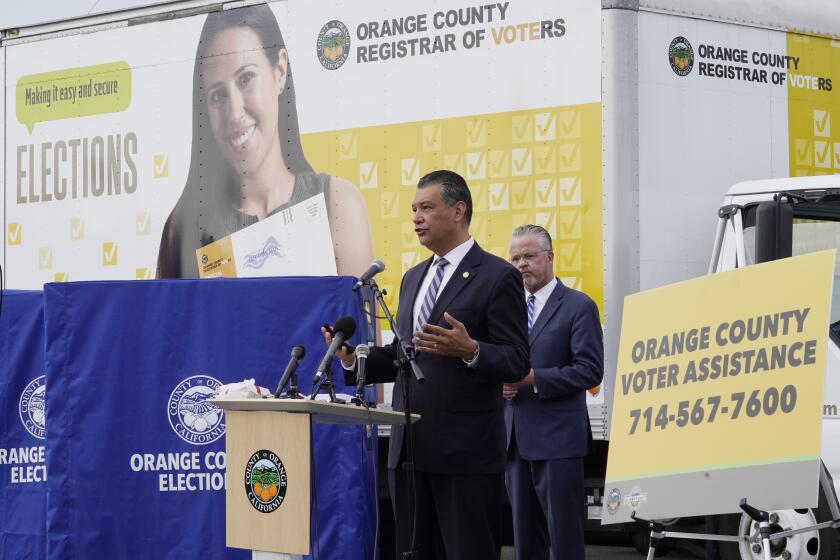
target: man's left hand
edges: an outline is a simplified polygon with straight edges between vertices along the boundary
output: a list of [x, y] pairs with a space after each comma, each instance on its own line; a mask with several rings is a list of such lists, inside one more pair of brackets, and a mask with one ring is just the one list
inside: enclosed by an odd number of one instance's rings
[[478, 342], [472, 339], [463, 324], [445, 312], [444, 319], [453, 328], [449, 329], [426, 323], [422, 326], [423, 331], [413, 332], [413, 341], [417, 351], [438, 355], [468, 359], [472, 358], [478, 346]]

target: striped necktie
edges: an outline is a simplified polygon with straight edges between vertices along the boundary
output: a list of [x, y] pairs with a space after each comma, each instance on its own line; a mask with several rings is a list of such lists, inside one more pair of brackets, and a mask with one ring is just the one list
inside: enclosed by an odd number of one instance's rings
[[418, 316], [415, 330], [419, 331], [422, 330], [422, 326], [428, 319], [437, 297], [438, 292], [442, 282], [446, 265], [450, 263], [442, 256], [435, 261], [434, 266], [437, 267], [434, 277], [426, 293]]
[[528, 326], [528, 331], [530, 332], [532, 328], [534, 322], [535, 308], [535, 296], [532, 294], [528, 296], [527, 301]]

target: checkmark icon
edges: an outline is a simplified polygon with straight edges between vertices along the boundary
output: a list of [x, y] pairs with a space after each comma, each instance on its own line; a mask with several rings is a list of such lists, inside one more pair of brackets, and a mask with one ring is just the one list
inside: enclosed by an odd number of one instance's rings
[[561, 178], [558, 180], [559, 192], [560, 198], [558, 202], [558, 206], [576, 206], [581, 204], [581, 181], [580, 177], [569, 177], [567, 178]]
[[559, 127], [559, 137], [562, 139], [571, 139], [580, 137], [580, 124], [581, 120], [580, 115], [581, 111], [579, 109], [561, 110], [558, 115]]
[[402, 272], [403, 274], [411, 268], [415, 266], [419, 263], [420, 251], [403, 251], [401, 254], [401, 260]]
[[357, 135], [353, 133], [338, 134], [339, 152], [339, 160], [349, 160], [357, 158]]
[[415, 158], [407, 158], [401, 160], [401, 172], [402, 184], [405, 186], [417, 185], [415, 184], [419, 181], [420, 171], [419, 159]]
[[399, 218], [399, 213], [398, 203], [399, 195], [395, 192], [384, 192], [380, 194], [380, 214], [381, 218], [386, 219]]
[[557, 181], [554, 179], [540, 179], [535, 182], [536, 190], [536, 206], [540, 208], [554, 207], [557, 206]]
[[364, 162], [359, 165], [360, 188], [365, 189], [374, 189], [378, 187], [378, 166], [376, 162]]
[[535, 215], [535, 223], [545, 229], [551, 235], [552, 239], [557, 237], [556, 226], [556, 212], [537, 212]]
[[533, 195], [530, 181], [513, 181], [511, 186], [512, 194], [512, 207], [515, 209], [530, 209], [533, 204]]
[[43, 270], [52, 269], [52, 249], [49, 247], [40, 247], [38, 254], [38, 263], [39, 269]]
[[102, 262], [103, 266], [113, 266], [117, 265], [118, 260], [118, 256], [117, 245], [115, 242], [104, 242], [102, 249]]
[[535, 173], [540, 174], [557, 174], [557, 161], [556, 154], [557, 150], [555, 144], [551, 144], [547, 145], [535, 146]]
[[53, 276], [53, 281], [56, 282], [64, 282], [68, 281], [67, 273], [65, 272], [55, 272]]
[[486, 244], [486, 240], [487, 228], [486, 224], [487, 222], [486, 218], [482, 216], [473, 216], [470, 227], [474, 237], [478, 242], [482, 244]]
[[832, 166], [831, 143], [822, 141], [814, 141], [814, 167], [831, 168]]
[[563, 144], [559, 145], [561, 172], [572, 172], [580, 170], [580, 145], [577, 143], [572, 143], [568, 144]]
[[135, 280], [151, 280], [151, 268], [135, 268]]
[[482, 212], [488, 210], [489, 206], [489, 188], [484, 185], [478, 184], [470, 188], [473, 201], [473, 205], [474, 211]]
[[169, 166], [168, 165], [168, 156], [163, 153], [159, 154], [155, 154], [153, 157], [153, 178], [158, 179], [164, 178], [168, 177]]
[[143, 236], [150, 235], [151, 231], [150, 224], [151, 226], [150, 213], [148, 212], [137, 212], [135, 219], [135, 233], [139, 236]]
[[417, 246], [419, 242], [416, 234], [414, 230], [414, 225], [411, 221], [407, 221], [402, 223], [402, 235], [401, 242], [403, 248], [412, 248]]
[[812, 141], [805, 139], [795, 139], [794, 146], [796, 166], [810, 166], [813, 164], [812, 145]]
[[499, 211], [508, 210], [510, 205], [509, 202], [509, 189], [507, 184], [503, 183], [493, 183], [489, 185], [489, 198], [490, 204], [489, 209], [492, 211]]
[[579, 291], [583, 291], [583, 283], [581, 278], [576, 276], [564, 276], [559, 278], [563, 285]]
[[486, 121], [481, 119], [469, 119], [466, 123], [466, 145], [468, 148], [483, 147], [486, 143]]
[[557, 216], [560, 232], [560, 237], [564, 239], [577, 239], [581, 238], [581, 212], [576, 209], [559, 210]]
[[70, 240], [83, 240], [85, 232], [84, 224], [84, 220], [80, 217], [71, 217], [70, 222]]
[[572, 242], [561, 242], [557, 244], [558, 248], [558, 252], [560, 260], [560, 264], [563, 270], [569, 270], [576, 271], [580, 270], [581, 266], [580, 244], [577, 240]]
[[440, 130], [441, 126], [439, 125], [424, 125], [422, 128], [422, 143], [423, 151], [437, 151], [441, 149], [441, 139], [442, 135]]
[[488, 174], [489, 178], [504, 178], [510, 176], [508, 153], [506, 150], [494, 150], [489, 152], [487, 156], [488, 162]]
[[7, 227], [8, 245], [21, 245], [22, 241], [22, 227], [20, 223], [9, 223]]
[[511, 150], [511, 155], [513, 176], [532, 175], [532, 163], [531, 148], [515, 148]]
[[828, 111], [820, 110], [813, 110], [814, 136], [825, 137], [830, 137], [831, 135], [830, 113]]
[[535, 123], [536, 141], [551, 141], [556, 139], [556, 120], [553, 112], [542, 112], [534, 115]]
[[465, 167], [465, 159], [463, 154], [445, 154], [443, 159], [444, 161], [444, 168], [451, 170], [459, 174], [464, 175], [466, 174]]
[[834, 160], [834, 165], [835, 169], [840, 169], [840, 142], [836, 142], [833, 144]]
[[466, 155], [467, 163], [467, 179], [474, 180], [486, 179], [486, 160], [484, 152], [471, 152]]
[[517, 115], [512, 117], [512, 139], [513, 143], [528, 143], [533, 141], [533, 120], [530, 115]]

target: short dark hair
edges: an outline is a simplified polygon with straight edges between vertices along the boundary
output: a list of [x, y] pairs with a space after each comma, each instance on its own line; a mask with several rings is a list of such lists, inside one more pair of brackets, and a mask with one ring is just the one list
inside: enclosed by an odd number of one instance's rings
[[473, 208], [471, 194], [470, 190], [464, 178], [455, 172], [448, 170], [437, 170], [424, 175], [419, 181], [417, 187], [421, 188], [432, 185], [441, 185], [440, 197], [447, 206], [451, 206], [460, 201], [465, 202], [466, 206], [465, 219], [467, 224], [470, 224], [472, 216]]

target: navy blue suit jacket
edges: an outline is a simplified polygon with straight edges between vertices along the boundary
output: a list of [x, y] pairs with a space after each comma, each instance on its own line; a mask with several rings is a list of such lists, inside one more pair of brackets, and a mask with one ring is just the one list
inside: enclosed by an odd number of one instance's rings
[[[423, 417], [412, 427], [415, 468], [420, 471], [439, 473], [503, 473], [505, 468], [505, 432], [501, 394], [503, 383], [520, 381], [529, 371], [526, 306], [522, 296], [521, 276], [508, 262], [482, 250], [476, 243], [466, 255], [438, 297], [427, 322], [450, 329], [443, 316], [444, 310], [464, 324], [469, 335], [479, 342], [480, 354], [475, 368], [469, 368], [462, 359], [418, 353], [417, 362], [426, 377], [425, 384], [418, 384], [414, 376], [410, 377], [411, 410]], [[371, 348], [366, 368], [366, 382], [373, 383], [396, 381], [393, 394], [394, 410], [404, 410], [402, 383], [393, 364], [397, 354], [395, 345]], [[429, 259], [405, 272], [400, 289], [397, 323], [400, 334], [407, 342], [411, 342], [413, 327], [413, 306], [423, 279], [433, 260]], [[394, 426], [391, 431], [388, 468], [396, 468], [402, 459], [404, 427]]]
[[[591, 434], [586, 403], [586, 389], [599, 385], [603, 376], [603, 334], [596, 305], [587, 295], [565, 286], [558, 282], [529, 333], [531, 363], [535, 373], [536, 394], [532, 385], [521, 386], [515, 398], [505, 403], [505, 416], [508, 443], [513, 428], [520, 456], [528, 460], [543, 460], [586, 456], [590, 447]], [[524, 299], [524, 293], [520, 289], [520, 298]]]

